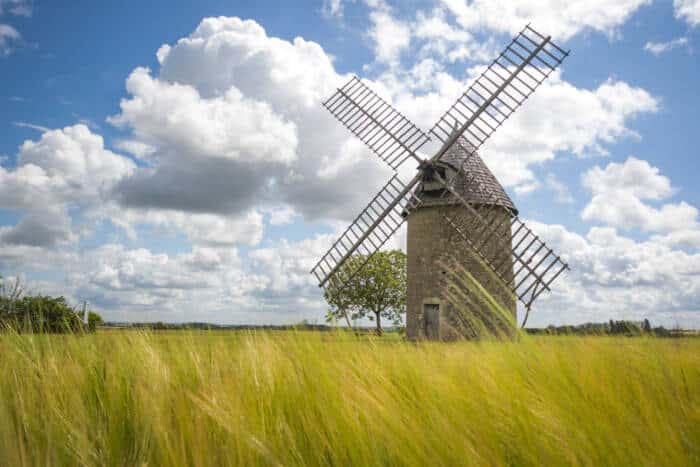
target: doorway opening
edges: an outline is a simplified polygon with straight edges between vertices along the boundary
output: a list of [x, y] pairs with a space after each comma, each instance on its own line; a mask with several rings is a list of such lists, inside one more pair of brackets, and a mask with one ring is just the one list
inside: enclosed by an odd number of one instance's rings
[[423, 304], [423, 329], [426, 339], [435, 340], [439, 339], [439, 332], [440, 304]]

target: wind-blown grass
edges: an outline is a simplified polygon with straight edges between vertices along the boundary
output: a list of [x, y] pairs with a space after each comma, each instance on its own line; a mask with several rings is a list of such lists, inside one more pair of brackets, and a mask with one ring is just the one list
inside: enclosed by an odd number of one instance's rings
[[358, 465], [691, 465], [700, 463], [700, 339], [538, 337], [509, 342], [412, 343], [329, 333], [104, 332], [83, 337], [0, 334], [0, 465]]

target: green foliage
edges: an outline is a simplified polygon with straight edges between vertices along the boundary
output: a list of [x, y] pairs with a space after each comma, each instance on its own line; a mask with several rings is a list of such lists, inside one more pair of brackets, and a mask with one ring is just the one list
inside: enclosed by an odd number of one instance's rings
[[[383, 333], [381, 322], [382, 318], [392, 321], [396, 326], [402, 323], [401, 314], [405, 313], [407, 280], [406, 265], [406, 255], [399, 249], [389, 251], [380, 251], [371, 256], [367, 262], [344, 288], [334, 287], [332, 283], [326, 288], [324, 295], [331, 308], [326, 317], [329, 322], [343, 318], [350, 327], [349, 315], [354, 319], [366, 317], [371, 320], [375, 321], [377, 334]], [[366, 260], [366, 256], [357, 255], [349, 257], [337, 273], [339, 277], [346, 277]]]
[[692, 335], [692, 332], [680, 330], [674, 331], [667, 330], [662, 326], [653, 327], [647, 318], [641, 322], [637, 322], [624, 320], [610, 320], [609, 322], [597, 323], [593, 323], [589, 322], [576, 325], [559, 325], [561, 326], [550, 325], [545, 328], [530, 328], [526, 329], [528, 334], [536, 335], [540, 334], [555, 335], [584, 335], [589, 336], [622, 335], [630, 337], [645, 335], [649, 335], [657, 337], [680, 337], [686, 334]]
[[[87, 329], [82, 320], [83, 313], [69, 306], [64, 297], [53, 297], [41, 295], [31, 295], [23, 296], [23, 291], [20, 285], [19, 279], [9, 282], [0, 277], [0, 328], [10, 328], [21, 332], [51, 333], [80, 332]], [[96, 327], [102, 323], [102, 318], [96, 313], [89, 310], [87, 330], [94, 331]]]
[[88, 311], [88, 320], [87, 318], [88, 329], [91, 331], [95, 331], [97, 327], [103, 325], [104, 323], [102, 317], [98, 314], [92, 311]]
[[81, 337], [5, 333], [0, 336], [0, 466], [148, 465], [152, 466], [363, 465], [553, 465], [698, 465], [700, 461], [700, 339], [525, 336], [517, 342], [500, 342], [412, 343], [347, 333], [182, 331], [178, 332], [106, 331]]
[[11, 312], [4, 315], [2, 320], [5, 325], [24, 331], [51, 333], [70, 332], [77, 332], [83, 330], [82, 322], [78, 313], [68, 305], [63, 297], [51, 297], [38, 295], [36, 296], [25, 296], [13, 303]]

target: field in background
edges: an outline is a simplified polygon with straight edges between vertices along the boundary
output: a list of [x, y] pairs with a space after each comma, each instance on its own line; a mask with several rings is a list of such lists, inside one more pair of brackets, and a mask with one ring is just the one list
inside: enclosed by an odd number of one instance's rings
[[700, 461], [700, 339], [671, 339], [608, 337], [522, 337], [520, 342], [405, 343], [398, 339], [357, 338], [345, 333], [285, 332], [110, 331], [81, 337], [0, 334], [0, 465], [379, 465], [544, 465], [567, 464], [608, 465], [698, 465]]

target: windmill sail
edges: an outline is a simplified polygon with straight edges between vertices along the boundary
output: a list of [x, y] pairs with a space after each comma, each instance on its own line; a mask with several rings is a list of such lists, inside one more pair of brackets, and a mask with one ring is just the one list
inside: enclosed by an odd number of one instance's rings
[[429, 136], [360, 81], [357, 77], [353, 77], [350, 81], [336, 91], [323, 105], [345, 126], [371, 149], [374, 153], [395, 170], [407, 159], [412, 156], [416, 158], [415, 154], [424, 144], [430, 140]]
[[[489, 211], [499, 205], [488, 197], [493, 195], [476, 175], [468, 171], [470, 158], [477, 157], [476, 151], [564, 60], [568, 53], [528, 25], [511, 41], [505, 49], [441, 117], [430, 132], [443, 146], [428, 160], [423, 161], [415, 154], [431, 138], [355, 77], [334, 93], [323, 105], [395, 171], [410, 156], [420, 162], [419, 172], [406, 186], [395, 176], [380, 191], [315, 266], [312, 271], [322, 287], [331, 282], [336, 286], [344, 286], [397, 230], [404, 221], [404, 215], [422, 203], [413, 191], [434, 164], [455, 146], [460, 146], [466, 155], [456, 174], [448, 180], [435, 176], [445, 187], [445, 193], [453, 194], [471, 215], [466, 219], [446, 219], [467, 243], [510, 288], [529, 310], [532, 303], [568, 266], [519, 219], [513, 208], [507, 216], [492, 216]], [[454, 186], [456, 176], [464, 178], [480, 192], [480, 201], [474, 204], [459, 196]], [[489, 257], [488, 241], [497, 244], [505, 251], [512, 250], [513, 262], [500, 264], [496, 257]], [[341, 271], [341, 265], [356, 252], [365, 258], [350, 271]]]
[[[466, 243], [529, 310], [532, 304], [544, 290], [549, 290], [550, 285], [564, 270], [568, 269], [568, 265], [550, 248], [512, 211], [509, 218], [491, 215], [493, 211], [504, 205], [502, 200], [496, 199], [498, 192], [488, 189], [480, 178], [478, 172], [469, 170], [471, 158], [479, 158], [473, 148], [467, 142], [458, 140], [452, 151], [461, 151], [463, 162], [459, 172], [445, 183], [449, 193], [460, 201], [472, 216], [460, 218], [443, 215], [446, 220]], [[462, 197], [453, 187], [458, 180], [467, 185], [479, 202], [475, 205]], [[504, 261], [503, 256], [488, 246], [494, 243], [500, 244], [501, 248], [512, 250], [512, 263]]]
[[490, 137], [557, 67], [569, 54], [551, 41], [550, 37], [545, 37], [537, 32], [528, 25], [521, 31], [491, 64], [442, 116], [429, 132], [449, 148], [462, 135], [477, 149]]
[[319, 282], [319, 286], [324, 286], [338, 271], [347, 258], [353, 254], [358, 253], [364, 257], [366, 261], [356, 265], [356, 271], [344, 271], [344, 275], [337, 275], [334, 285], [342, 287], [358, 272], [375, 252], [395, 233], [405, 220], [405, 212], [409, 212], [420, 205], [420, 200], [412, 194], [412, 188], [418, 183], [419, 178], [414, 179], [409, 185], [404, 185], [395, 174], [360, 213], [313, 268], [312, 272]]

